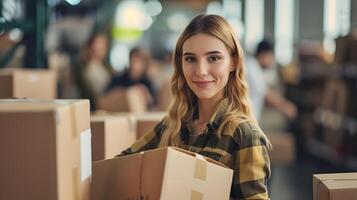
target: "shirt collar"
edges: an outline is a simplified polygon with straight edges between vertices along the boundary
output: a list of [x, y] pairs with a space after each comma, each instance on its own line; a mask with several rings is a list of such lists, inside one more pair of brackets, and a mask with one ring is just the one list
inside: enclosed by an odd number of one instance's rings
[[[212, 134], [216, 132], [214, 131], [217, 130], [222, 119], [224, 114], [225, 114], [228, 109], [228, 100], [229, 99], [225, 98], [219, 102], [216, 107], [207, 125], [208, 130], [207, 132], [208, 134]], [[185, 131], [191, 132], [192, 130], [192, 124], [193, 120], [186, 124], [184, 124], [184, 127]]]

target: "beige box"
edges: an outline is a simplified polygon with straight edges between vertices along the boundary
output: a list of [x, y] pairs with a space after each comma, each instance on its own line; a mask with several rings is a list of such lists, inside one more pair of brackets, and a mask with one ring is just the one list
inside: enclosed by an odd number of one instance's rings
[[32, 200], [90, 200], [91, 167], [91, 142], [90, 121], [89, 100], [0, 100], [0, 156], [1, 160], [0, 169], [0, 199], [13, 200], [27, 199]]
[[144, 112], [148, 110], [148, 102], [147, 98], [144, 93], [140, 87], [130, 87], [125, 89], [123, 88], [119, 88], [110, 90], [109, 93], [104, 96], [100, 97], [97, 104], [97, 109], [99, 110], [103, 110], [113, 112]]
[[233, 172], [234, 171], [215, 161], [182, 149], [172, 147], [162, 148], [107, 160], [94, 162], [93, 167], [92, 200], [122, 200], [133, 199], [178, 200], [192, 199], [211, 200], [228, 200], [230, 194]]
[[137, 138], [139, 138], [141, 137], [150, 131], [164, 118], [167, 113], [165, 112], [149, 112], [145, 113], [134, 113], [133, 115], [136, 121], [137, 133]]
[[335, 173], [331, 174], [313, 174], [313, 200], [352, 200], [357, 199], [357, 173]]
[[275, 133], [266, 134], [269, 139], [273, 147], [272, 151], [270, 151], [270, 157], [272, 164], [290, 164], [294, 162], [296, 158], [296, 149], [295, 140], [294, 136], [290, 133], [280, 132], [273, 132]]
[[57, 82], [55, 72], [50, 70], [36, 70], [14, 69], [2, 69], [0, 72], [0, 99], [21, 98], [44, 99], [48, 100], [51, 99], [55, 99], [57, 95]]
[[112, 158], [120, 153], [131, 145], [135, 142], [136, 138], [135, 130], [130, 119], [128, 115], [124, 115], [120, 116], [116, 115], [92, 115], [91, 118], [92, 144], [92, 160], [94, 161]]

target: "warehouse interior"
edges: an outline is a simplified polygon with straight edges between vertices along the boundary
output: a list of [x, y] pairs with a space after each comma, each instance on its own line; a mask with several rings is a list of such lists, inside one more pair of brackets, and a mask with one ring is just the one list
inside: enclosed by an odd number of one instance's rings
[[[292, 111], [282, 105], [265, 104], [260, 117], [259, 124], [272, 143], [273, 149], [270, 155], [272, 175], [268, 183], [269, 197], [274, 200], [320, 199], [314, 195], [313, 174], [357, 172], [357, 53], [357, 0], [104, 0], [0, 0], [0, 99], [9, 99], [6, 92], [8, 86], [1, 77], [20, 70], [36, 71], [40, 70], [51, 71], [51, 75], [44, 81], [30, 89], [29, 83], [22, 83], [24, 96], [18, 88], [18, 95], [12, 94], [13, 99], [41, 99], [41, 93], [45, 93], [42, 99], [89, 99], [91, 115], [91, 122], [103, 120], [100, 116], [116, 113], [131, 113], [132, 117], [145, 121], [145, 116], [139, 113], [145, 113], [157, 123], [162, 119], [170, 103], [170, 81], [173, 74], [172, 58], [177, 40], [190, 21], [199, 14], [216, 14], [224, 17], [234, 29], [247, 59], [256, 55], [257, 47], [261, 41], [269, 41], [274, 57], [273, 65], [264, 71], [265, 82], [288, 103]], [[121, 82], [115, 78], [129, 72], [134, 62], [139, 63], [139, 71], [145, 69], [143, 81], [138, 87], [126, 88], [131, 82]], [[357, 191], [357, 175], [353, 174], [354, 185], [352, 187], [356, 199]], [[0, 105], [0, 121], [5, 118], [6, 107]], [[152, 128], [152, 125], [143, 125], [140, 135]], [[124, 134], [125, 139], [132, 143], [136, 139]], [[2, 191], [1, 186], [8, 183], [0, 182], [0, 200]], [[0, 151], [6, 152], [11, 150], [0, 147]], [[4, 141], [0, 129], [0, 144]], [[119, 91], [120, 83], [126, 90]], [[15, 151], [8, 154], [18, 156]], [[0, 157], [3, 163], [6, 157]], [[138, 57], [132, 60], [133, 55]]]

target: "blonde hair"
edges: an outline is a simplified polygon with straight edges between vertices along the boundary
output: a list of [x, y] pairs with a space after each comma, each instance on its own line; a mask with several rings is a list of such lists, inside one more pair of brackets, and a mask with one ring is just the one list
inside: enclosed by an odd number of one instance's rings
[[232, 71], [229, 76], [229, 79], [224, 89], [224, 95], [228, 100], [228, 107], [216, 134], [220, 137], [224, 133], [233, 134], [238, 125], [245, 121], [251, 121], [256, 122], [251, 110], [248, 88], [245, 78], [245, 69], [243, 59], [243, 51], [237, 39], [233, 30], [225, 19], [217, 15], [200, 15], [193, 19], [181, 35], [177, 42], [173, 57], [174, 73], [171, 80], [171, 84], [172, 100], [169, 107], [168, 116], [163, 120], [166, 127], [163, 133], [159, 146], [182, 146], [181, 137], [181, 127], [183, 123], [187, 123], [193, 120], [194, 115], [197, 110], [197, 98], [188, 86], [183, 75], [182, 64], [182, 52], [183, 45], [186, 40], [194, 35], [202, 33], [208, 34], [221, 40], [230, 52], [236, 66], [236, 70]]

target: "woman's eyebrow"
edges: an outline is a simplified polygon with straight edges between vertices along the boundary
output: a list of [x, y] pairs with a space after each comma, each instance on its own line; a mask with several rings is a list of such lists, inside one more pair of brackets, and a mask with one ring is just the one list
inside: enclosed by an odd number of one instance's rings
[[190, 52], [186, 52], [182, 55], [185, 56], [195, 56], [195, 54]]
[[222, 54], [222, 52], [218, 51], [210, 51], [206, 53], [205, 54], [205, 55], [216, 54]]
[[[218, 54], [222, 54], [222, 52], [218, 51], [208, 51], [210, 52], [206, 52], [205, 55]], [[190, 52], [186, 52], [182, 55], [185, 56], [195, 56], [195, 54]]]

